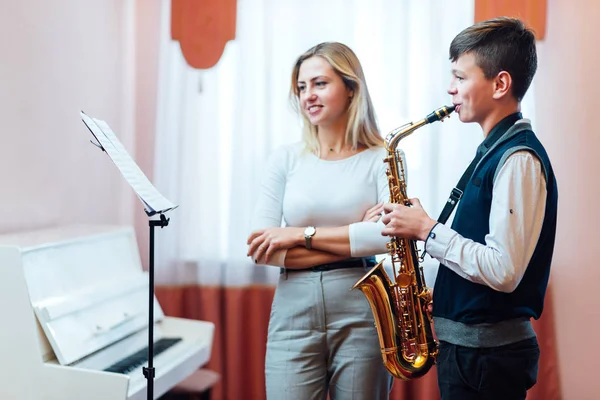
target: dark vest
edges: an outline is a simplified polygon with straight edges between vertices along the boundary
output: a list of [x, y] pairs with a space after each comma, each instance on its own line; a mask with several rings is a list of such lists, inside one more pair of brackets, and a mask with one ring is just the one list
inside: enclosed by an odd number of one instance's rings
[[531, 151], [541, 162], [546, 179], [547, 198], [541, 234], [527, 269], [518, 287], [511, 293], [503, 293], [481, 284], [471, 282], [461, 277], [445, 266], [440, 265], [434, 288], [434, 316], [468, 324], [491, 323], [523, 317], [538, 319], [542, 313], [545, 294], [549, 277], [555, 238], [557, 211], [557, 185], [549, 158], [544, 148], [531, 129], [529, 124], [521, 120], [505, 133], [480, 161], [466, 187], [462, 198], [457, 208], [452, 228], [462, 236], [485, 245], [485, 237], [489, 232], [489, 219], [494, 178], [508, 156], [516, 151], [525, 150]]

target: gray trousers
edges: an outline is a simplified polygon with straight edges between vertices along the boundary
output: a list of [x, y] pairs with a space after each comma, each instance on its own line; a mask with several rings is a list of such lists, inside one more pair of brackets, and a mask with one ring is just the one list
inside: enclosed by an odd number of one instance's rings
[[280, 275], [272, 306], [268, 332], [266, 359], [266, 378], [267, 400], [323, 400], [329, 391], [331, 400], [387, 400], [393, 379], [383, 365], [377, 333], [374, 324], [374, 319], [366, 297], [358, 290], [348, 291], [367, 272], [359, 267], [322, 272], [302, 271]]

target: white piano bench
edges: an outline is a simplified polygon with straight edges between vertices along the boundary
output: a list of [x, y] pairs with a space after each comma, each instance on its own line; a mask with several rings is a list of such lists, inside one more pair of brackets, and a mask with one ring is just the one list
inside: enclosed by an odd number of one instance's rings
[[208, 369], [199, 369], [187, 378], [176, 385], [158, 400], [210, 400], [211, 390], [219, 381], [222, 377], [218, 373]]

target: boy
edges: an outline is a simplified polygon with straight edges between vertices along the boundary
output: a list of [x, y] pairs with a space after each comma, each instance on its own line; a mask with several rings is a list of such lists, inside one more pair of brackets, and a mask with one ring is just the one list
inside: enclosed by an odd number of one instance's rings
[[440, 346], [437, 362], [438, 383], [443, 400], [494, 399], [525, 399], [527, 390], [536, 383], [539, 354], [537, 339], [530, 320], [540, 318], [549, 275], [555, 237], [557, 208], [557, 185], [547, 153], [520, 112], [520, 103], [534, 76], [537, 66], [535, 36], [520, 20], [502, 17], [477, 23], [458, 34], [450, 45], [453, 77], [448, 91], [461, 121], [479, 123], [485, 138], [479, 147], [471, 168], [465, 173], [465, 186], [454, 192], [459, 202], [451, 228], [431, 219], [416, 199], [411, 199], [413, 207], [386, 203], [382, 235], [396, 236], [425, 241], [425, 251], [441, 263], [434, 287], [433, 312], [435, 330]]

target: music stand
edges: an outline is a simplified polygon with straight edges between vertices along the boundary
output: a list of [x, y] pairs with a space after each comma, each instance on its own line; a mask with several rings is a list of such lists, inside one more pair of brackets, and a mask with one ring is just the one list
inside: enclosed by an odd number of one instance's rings
[[168, 225], [170, 219], [165, 217], [165, 213], [178, 207], [162, 196], [147, 178], [128, 153], [106, 122], [89, 116], [81, 110], [80, 114], [84, 123], [96, 140], [90, 142], [107, 153], [144, 205], [144, 210], [148, 217], [159, 214], [159, 219], [149, 219], [149, 226], [149, 299], [148, 310], [149, 314], [148, 333], [148, 366], [143, 368], [143, 373], [147, 381], [147, 400], [154, 400], [154, 384], [155, 370], [153, 365], [154, 349], [154, 227], [163, 228]]

